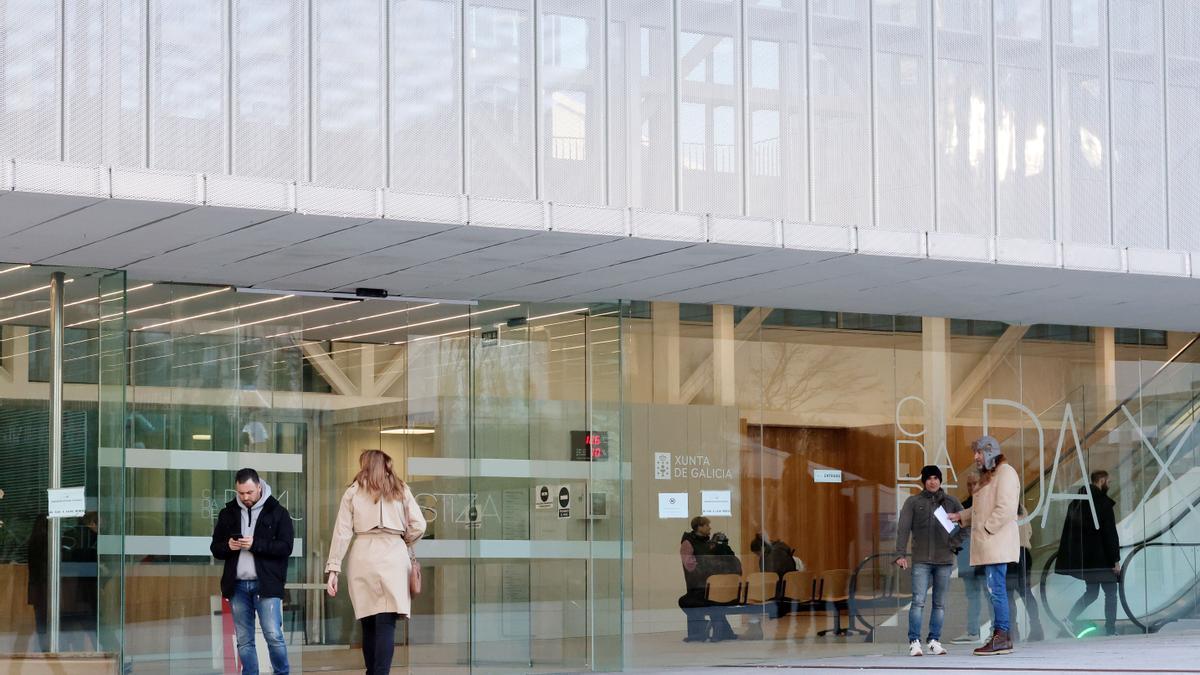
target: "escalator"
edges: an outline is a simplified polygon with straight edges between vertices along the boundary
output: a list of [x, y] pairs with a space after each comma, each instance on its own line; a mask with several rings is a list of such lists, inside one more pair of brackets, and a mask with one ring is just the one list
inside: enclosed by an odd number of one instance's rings
[[[1139, 632], [1155, 632], [1173, 621], [1200, 616], [1200, 428], [1200, 336], [1195, 337], [1139, 385], [1138, 389], [1107, 413], [1081, 439], [1081, 447], [1088, 456], [1114, 454], [1122, 459], [1117, 467], [1106, 467], [1113, 476], [1110, 497], [1129, 510], [1117, 522], [1122, 558], [1119, 616]], [[1061, 618], [1084, 590], [1084, 582], [1053, 573], [1058, 543], [1054, 543], [1035, 553], [1035, 560], [1044, 556], [1039, 594], [1050, 619], [1066, 630]], [[1081, 616], [1086, 620], [1102, 621], [1102, 597]], [[1059, 467], [1074, 461], [1073, 447], [1063, 451]], [[1048, 467], [1041, 480], [1047, 481], [1053, 467]], [[1055, 539], [1057, 532], [1046, 531]]]

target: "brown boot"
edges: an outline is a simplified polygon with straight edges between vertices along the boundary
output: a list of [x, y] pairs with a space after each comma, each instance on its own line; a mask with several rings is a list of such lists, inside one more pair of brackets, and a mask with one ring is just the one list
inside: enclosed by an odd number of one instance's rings
[[982, 646], [975, 649], [973, 653], [978, 656], [985, 656], [1007, 654], [1013, 652], [1013, 647], [1010, 635], [1007, 631], [994, 630], [990, 639]]

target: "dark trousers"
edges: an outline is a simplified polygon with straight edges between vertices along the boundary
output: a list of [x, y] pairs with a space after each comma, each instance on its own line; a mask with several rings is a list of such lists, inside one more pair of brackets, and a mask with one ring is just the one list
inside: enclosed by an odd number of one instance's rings
[[366, 675], [386, 675], [390, 673], [395, 644], [395, 632], [397, 619], [399, 615], [395, 613], [381, 613], [360, 619], [363, 633], [362, 649], [366, 668]]
[[1102, 587], [1105, 596], [1104, 603], [1104, 609], [1106, 634], [1113, 636], [1116, 632], [1116, 619], [1118, 595], [1118, 582], [1110, 582], [1088, 581], [1084, 593], [1068, 613], [1067, 621], [1069, 626], [1098, 596]]
[[1024, 626], [1024, 639], [1031, 640], [1040, 640], [1044, 637], [1040, 619], [1039, 605], [1031, 588], [1032, 567], [1031, 554], [1028, 548], [1022, 547], [1020, 553], [1020, 563], [1009, 563], [1006, 585], [1010, 610], [1016, 606], [1015, 602], [1017, 597], [1021, 598], [1028, 613], [1029, 626]]

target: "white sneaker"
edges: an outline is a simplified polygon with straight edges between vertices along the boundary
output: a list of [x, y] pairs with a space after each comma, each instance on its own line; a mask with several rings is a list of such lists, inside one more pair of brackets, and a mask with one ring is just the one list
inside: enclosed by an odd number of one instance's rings
[[923, 656], [922, 648], [919, 640], [913, 640], [910, 644], [910, 656]]
[[928, 648], [929, 652], [933, 655], [943, 655], [947, 654], [947, 651], [941, 644], [938, 640], [929, 640], [928, 644]]
[[953, 639], [951, 644], [974, 644], [979, 643], [980, 639], [979, 634], [974, 634], [966, 633]]

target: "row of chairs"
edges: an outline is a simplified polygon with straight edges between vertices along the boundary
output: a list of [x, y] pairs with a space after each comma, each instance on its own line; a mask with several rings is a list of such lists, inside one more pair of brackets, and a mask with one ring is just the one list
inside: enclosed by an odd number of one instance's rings
[[789, 607], [790, 611], [830, 609], [834, 612], [834, 627], [817, 633], [820, 637], [831, 633], [838, 635], [864, 632], [854, 628], [852, 618], [847, 627], [843, 628], [841, 618], [843, 610], [849, 612], [850, 595], [849, 590], [851, 574], [848, 569], [835, 569], [816, 574], [810, 571], [791, 571], [781, 576], [772, 572], [757, 572], [742, 576], [734, 574], [719, 574], [708, 577], [706, 588], [706, 599], [712, 604], [728, 607], [728, 613], [761, 613], [775, 618], [781, 603]]

